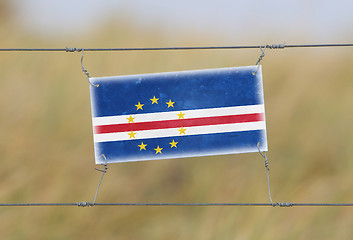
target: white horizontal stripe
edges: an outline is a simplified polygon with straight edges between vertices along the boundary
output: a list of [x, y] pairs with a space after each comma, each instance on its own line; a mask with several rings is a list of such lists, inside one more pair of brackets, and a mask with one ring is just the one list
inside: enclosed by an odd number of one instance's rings
[[[134, 123], [143, 122], [161, 121], [178, 119], [180, 118], [176, 115], [181, 113], [180, 111], [173, 111], [169, 112], [163, 112], [125, 115], [104, 117], [97, 117], [92, 120], [94, 126], [105, 125], [120, 124], [127, 123], [130, 122], [126, 119], [130, 117], [130, 116], [134, 118]], [[217, 116], [222, 116], [243, 114], [262, 113], [264, 112], [264, 105], [262, 104], [260, 105], [256, 105], [240, 106], [230, 107], [214, 108], [191, 110], [181, 111], [184, 115], [184, 119], [191, 118], [197, 118]]]
[[179, 128], [163, 129], [154, 130], [136, 131], [135, 138], [129, 139], [129, 132], [112, 133], [102, 134], [94, 134], [94, 142], [102, 142], [121, 141], [141, 139], [155, 138], [170, 137], [178, 137], [195, 135], [208, 134], [218, 133], [237, 132], [242, 131], [261, 130], [266, 129], [265, 121], [261, 121], [257, 122], [239, 123], [229, 124], [211, 125], [205, 126], [187, 127], [185, 133], [186, 134], [180, 134]]

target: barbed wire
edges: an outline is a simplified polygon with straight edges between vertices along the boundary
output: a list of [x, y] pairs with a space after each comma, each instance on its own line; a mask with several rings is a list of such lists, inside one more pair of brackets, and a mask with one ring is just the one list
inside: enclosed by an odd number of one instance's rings
[[98, 51], [161, 51], [184, 50], [212, 50], [243, 49], [257, 49], [261, 48], [272, 49], [298, 48], [309, 48], [332, 47], [353, 47], [353, 43], [344, 43], [340, 44], [334, 43], [327, 44], [280, 44], [260, 45], [226, 46], [206, 46], [184, 47], [147, 47], [125, 48], [72, 48], [68, 47], [64, 48], [0, 48], [0, 51], [7, 52], [17, 51], [18, 52], [34, 52], [38, 51], [43, 52], [65, 52]]

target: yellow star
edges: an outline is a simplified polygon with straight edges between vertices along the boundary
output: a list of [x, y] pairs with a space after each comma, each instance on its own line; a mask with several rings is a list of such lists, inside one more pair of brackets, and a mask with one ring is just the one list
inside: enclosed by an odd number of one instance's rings
[[181, 113], [176, 115], [179, 116], [179, 119], [184, 119], [184, 115], [186, 115], [180, 111], [180, 112]]
[[137, 108], [138, 111], [140, 109], [143, 110], [142, 106], [145, 104], [141, 104], [139, 101], [137, 105], [135, 105]]
[[154, 149], [156, 152], [156, 154], [161, 153], [162, 154], [161, 150], [164, 148], [160, 148], [158, 145], [156, 149]]
[[134, 123], [134, 119], [136, 119], [130, 115], [130, 117], [129, 118], [125, 118], [130, 122], [127, 123]]
[[142, 150], [146, 150], [146, 148], [147, 144], [144, 144], [142, 141], [140, 145], [138, 145], [140, 148], [140, 152]]
[[150, 99], [152, 102], [152, 104], [156, 103], [157, 105], [158, 103], [159, 98], [156, 98], [155, 96], [151, 99]]
[[186, 129], [182, 127], [180, 127], [182, 128], [177, 130], [180, 132], [180, 136], [182, 134], [187, 134], [184, 132], [188, 129]]
[[136, 132], [135, 134], [132, 130], [129, 134], [128, 132], [129, 138], [129, 139], [134, 138], [135, 138]]
[[168, 104], [168, 109], [169, 107], [173, 107], [174, 108], [173, 104], [176, 102], [172, 102], [170, 98], [169, 102], [166, 102], [167, 106]]
[[173, 147], [177, 148], [177, 146], [178, 142], [175, 142], [174, 140], [170, 143], [168, 144], [171, 144], [171, 148], [173, 148]]

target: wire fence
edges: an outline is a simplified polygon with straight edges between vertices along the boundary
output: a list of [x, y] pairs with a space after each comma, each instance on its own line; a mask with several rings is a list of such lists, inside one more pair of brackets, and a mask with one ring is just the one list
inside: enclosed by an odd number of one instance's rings
[[[33, 207], [70, 206], [83, 207], [106, 206], [115, 207], [132, 206], [159, 207], [163, 206], [176, 207], [217, 207], [287, 207], [353, 207], [353, 203], [304, 203], [282, 202], [272, 202], [271, 194], [270, 192], [268, 160], [265, 154], [260, 152], [260, 153], [265, 159], [265, 166], [267, 170], [267, 178], [270, 203], [96, 203], [97, 194], [104, 175], [107, 169], [107, 164], [104, 165], [106, 169], [102, 170], [98, 169], [96, 170], [103, 172], [93, 202], [59, 203], [0, 203], [0, 207]], [[353, 47], [353, 43], [337, 44], [333, 44], [283, 44], [259, 45], [237, 46], [207, 46], [185, 47], [163, 47], [129, 48], [68, 48], [70, 47], [62, 48], [0, 48], [0, 52], [82, 52], [82, 56], [81, 60], [82, 70], [88, 72], [83, 67], [82, 63], [83, 57], [83, 53], [89, 51], [101, 52], [104, 51], [164, 51], [187, 50], [221, 50], [244, 49], [261, 49], [262, 53], [257, 64], [261, 61], [264, 55], [264, 49], [271, 49], [302, 48], [313, 48], [336, 47]], [[89, 77], [90, 76], [85, 73]]]

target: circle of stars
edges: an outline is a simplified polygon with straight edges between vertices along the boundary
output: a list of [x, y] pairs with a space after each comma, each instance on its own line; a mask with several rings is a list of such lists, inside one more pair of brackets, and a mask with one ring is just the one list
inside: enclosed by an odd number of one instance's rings
[[[147, 144], [142, 141], [141, 140], [141, 144], [137, 145], [139, 149], [139, 151], [147, 151], [148, 147], [147, 148], [148, 144]], [[163, 152], [163, 148], [158, 145], [154, 148], [152, 149], [154, 150], [156, 155], [158, 154], [162, 154]], [[126, 134], [130, 135], [129, 136], [129, 140], [136, 139], [136, 137], [137, 133], [132, 130]], [[146, 104], [144, 104], [139, 101], [135, 106], [136, 107], [136, 111], [140, 111], [139, 110], [143, 111], [143, 106]], [[148, 99], [150, 100], [152, 105], [156, 104], [160, 104], [157, 102], [161, 99], [155, 96], [153, 96], [153, 98]], [[168, 109], [170, 108], [174, 108], [175, 101], [174, 103], [171, 98], [169, 101], [164, 103], [166, 104]], [[169, 142], [170, 146], [171, 149], [176, 148], [178, 148], [178, 143], [180, 142], [176, 142], [173, 138], [172, 142]], [[134, 124], [135, 122], [136, 117], [130, 116], [127, 118], [128, 124]], [[182, 127], [176, 130], [180, 131], [179, 132], [179, 135], [186, 134], [186, 128]], [[177, 115], [178, 119], [184, 119], [185, 114], [181, 110]]]

